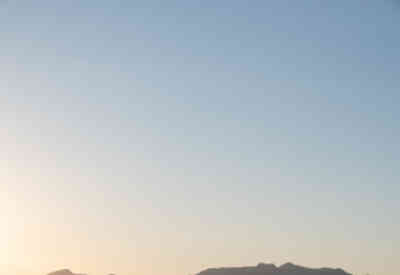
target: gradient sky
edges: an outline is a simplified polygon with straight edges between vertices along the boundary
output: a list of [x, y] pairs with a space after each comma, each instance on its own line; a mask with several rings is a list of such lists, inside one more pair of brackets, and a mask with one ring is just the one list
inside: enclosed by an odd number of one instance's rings
[[253, 265], [261, 261], [280, 264], [288, 261], [314, 267], [326, 266], [341, 267], [356, 274], [399, 275], [400, 236], [400, 156], [400, 5], [395, 1], [338, 0], [334, 1], [88, 1], [9, 1], [0, 3], [0, 105], [2, 126], [0, 132], [0, 272], [40, 275], [64, 267], [93, 275], [114, 272], [120, 275], [189, 275], [207, 267]]

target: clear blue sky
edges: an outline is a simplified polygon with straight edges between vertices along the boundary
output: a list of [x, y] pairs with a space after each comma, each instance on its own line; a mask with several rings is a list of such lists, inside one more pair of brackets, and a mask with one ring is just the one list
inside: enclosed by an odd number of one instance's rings
[[62, 267], [70, 267], [76, 271], [96, 273], [188, 275], [210, 266], [255, 264], [260, 261], [280, 263], [288, 261], [311, 266], [338, 266], [357, 274], [369, 272], [375, 275], [395, 275], [399, 273], [400, 237], [399, 169], [400, 103], [400, 4], [396, 1], [152, 1], [88, 1], [4, 1], [0, 5], [0, 106], [2, 121], [0, 132], [0, 214], [4, 217], [0, 224], [1, 257], [6, 270], [23, 269], [40, 274]]

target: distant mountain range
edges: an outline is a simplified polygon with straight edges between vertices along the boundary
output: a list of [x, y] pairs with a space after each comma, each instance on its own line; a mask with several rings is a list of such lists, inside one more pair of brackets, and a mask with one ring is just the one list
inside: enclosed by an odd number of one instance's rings
[[352, 275], [339, 268], [336, 269], [330, 268], [309, 268], [289, 263], [284, 264], [278, 267], [273, 264], [260, 263], [256, 266], [242, 267], [234, 267], [212, 268], [204, 270], [196, 275]]
[[[260, 263], [256, 266], [238, 267], [233, 267], [211, 268], [207, 269], [196, 274], [197, 275], [353, 275], [339, 268], [309, 268], [297, 265], [291, 263], [287, 263], [280, 266], [276, 266], [273, 264]], [[68, 269], [64, 269], [46, 274], [49, 275], [87, 275], [85, 274], [73, 273]]]

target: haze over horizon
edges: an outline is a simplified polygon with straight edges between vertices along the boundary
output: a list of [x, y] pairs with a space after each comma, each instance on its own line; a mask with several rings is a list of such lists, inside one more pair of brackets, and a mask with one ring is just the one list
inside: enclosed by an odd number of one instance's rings
[[340, 267], [354, 274], [399, 275], [400, 225], [400, 168], [400, 76], [400, 6], [394, 1], [288, 1], [92, 1], [11, 1], [0, 1], [0, 109], [3, 117], [0, 136], [0, 272], [16, 272], [8, 275], [41, 275], [63, 268], [92, 275], [112, 273], [119, 275], [189, 275], [209, 267], [254, 265], [259, 262], [293, 262], [312, 267]]

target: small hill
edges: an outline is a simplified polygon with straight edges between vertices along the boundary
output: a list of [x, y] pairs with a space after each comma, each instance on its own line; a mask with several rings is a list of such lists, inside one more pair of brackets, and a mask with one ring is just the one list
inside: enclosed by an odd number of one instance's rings
[[46, 274], [49, 275], [84, 275], [86, 274], [74, 273], [72, 272], [68, 269], [62, 269], [57, 271], [56, 271]]

